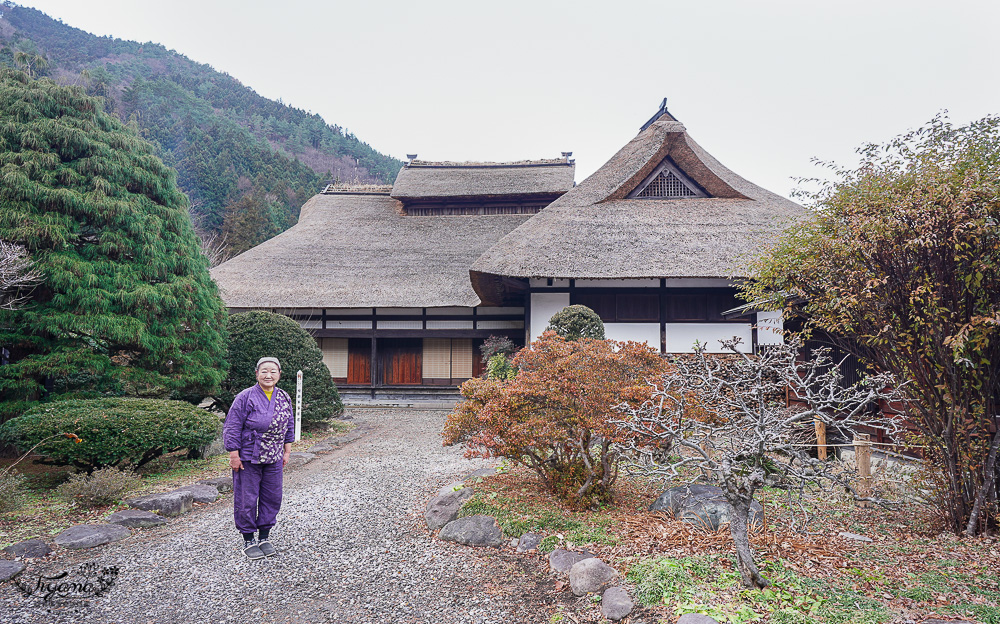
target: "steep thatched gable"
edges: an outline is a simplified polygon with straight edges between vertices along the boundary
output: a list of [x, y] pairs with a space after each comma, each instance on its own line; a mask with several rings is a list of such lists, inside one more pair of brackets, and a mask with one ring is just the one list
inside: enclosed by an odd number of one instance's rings
[[[595, 173], [499, 241], [471, 265], [473, 284], [483, 301], [498, 301], [502, 295], [496, 290], [497, 276], [571, 278], [660, 278], [664, 277], [727, 278], [744, 276], [745, 259], [765, 247], [786, 225], [805, 214], [803, 208], [742, 178], [718, 162], [689, 137], [684, 126], [668, 114], [661, 114]], [[708, 195], [668, 199], [628, 197], [667, 160]]]

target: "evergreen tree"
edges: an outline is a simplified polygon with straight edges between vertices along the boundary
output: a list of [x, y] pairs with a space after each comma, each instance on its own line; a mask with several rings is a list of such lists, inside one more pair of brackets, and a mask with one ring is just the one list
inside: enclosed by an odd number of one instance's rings
[[49, 392], [86, 396], [109, 394], [157, 397], [174, 396], [198, 397], [214, 392], [225, 373], [225, 311], [208, 271], [187, 213], [187, 200], [177, 187], [175, 173], [153, 155], [153, 149], [77, 87], [60, 87], [48, 80], [33, 81], [23, 73], [3, 69], [0, 80], [0, 238], [26, 247], [43, 279], [22, 309], [0, 311], [0, 343], [11, 350], [11, 363], [0, 367], [0, 420], [17, 414]]

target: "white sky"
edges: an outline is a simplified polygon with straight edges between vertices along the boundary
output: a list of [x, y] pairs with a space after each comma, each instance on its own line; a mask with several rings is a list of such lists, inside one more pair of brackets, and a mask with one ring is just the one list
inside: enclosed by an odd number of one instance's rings
[[823, 175], [809, 160], [814, 157], [851, 164], [854, 148], [868, 141], [880, 142], [924, 123], [945, 108], [957, 124], [1000, 112], [1000, 2], [986, 0], [748, 1], [744, 0], [574, 1], [378, 0], [327, 1], [284, 0], [280, 2], [193, 0], [21, 0], [68, 24], [99, 35], [158, 43], [233, 76], [262, 95], [322, 115], [327, 122], [341, 125], [380, 151], [402, 159], [409, 152], [431, 160], [514, 160], [558, 157], [561, 151], [574, 151], [579, 183], [625, 145], [667, 96], [669, 109], [703, 147], [736, 173], [785, 196], [795, 185], [793, 177]]

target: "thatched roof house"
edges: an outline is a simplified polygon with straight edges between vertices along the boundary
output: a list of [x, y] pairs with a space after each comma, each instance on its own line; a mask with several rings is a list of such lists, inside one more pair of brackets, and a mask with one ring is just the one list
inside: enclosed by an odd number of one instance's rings
[[738, 176], [702, 149], [664, 107], [638, 135], [591, 176], [492, 246], [471, 267], [473, 284], [483, 300], [496, 303], [505, 299], [496, 276], [523, 278], [610, 279], [645, 278], [731, 278], [744, 276], [745, 258], [760, 250], [793, 220], [804, 214], [802, 207]]
[[803, 208], [742, 178], [705, 153], [664, 105], [633, 139], [581, 185], [573, 186], [574, 164], [566, 152], [561, 159], [498, 163], [426, 162], [411, 156], [392, 187], [329, 187], [302, 207], [298, 225], [212, 270], [226, 303], [234, 311], [257, 308], [281, 311], [300, 321], [318, 340], [331, 371], [344, 390], [386, 395], [398, 386], [453, 386], [482, 371], [476, 346], [492, 334], [506, 335], [521, 344], [539, 335], [553, 313], [570, 304], [585, 304], [600, 313], [610, 338], [644, 341], [664, 353], [689, 351], [695, 340], [712, 345], [717, 339], [739, 335], [750, 349], [781, 337], [756, 328], [765, 316], [734, 318], [721, 313], [736, 306], [734, 280], [744, 276], [745, 258], [759, 251], [791, 221], [805, 214]]

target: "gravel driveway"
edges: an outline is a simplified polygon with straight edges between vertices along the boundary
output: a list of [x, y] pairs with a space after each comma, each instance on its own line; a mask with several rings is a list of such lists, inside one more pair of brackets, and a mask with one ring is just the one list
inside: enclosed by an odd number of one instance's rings
[[29, 564], [27, 572], [70, 570], [85, 561], [121, 569], [114, 587], [105, 595], [80, 604], [44, 604], [37, 597], [23, 598], [9, 582], [0, 587], [0, 622], [118, 622], [122, 623], [239, 622], [429, 622], [460, 623], [548, 622], [550, 610], [545, 581], [534, 560], [505, 551], [469, 548], [432, 540], [421, 522], [426, 500], [441, 487], [489, 463], [464, 459], [459, 448], [441, 446], [439, 435], [446, 411], [395, 409], [356, 409], [350, 414], [367, 433], [355, 441], [285, 475], [284, 503], [271, 539], [281, 554], [261, 562], [248, 562], [241, 553], [241, 539], [233, 527], [231, 494], [162, 527], [138, 530], [121, 542], [85, 551], [63, 551], [55, 562]]

